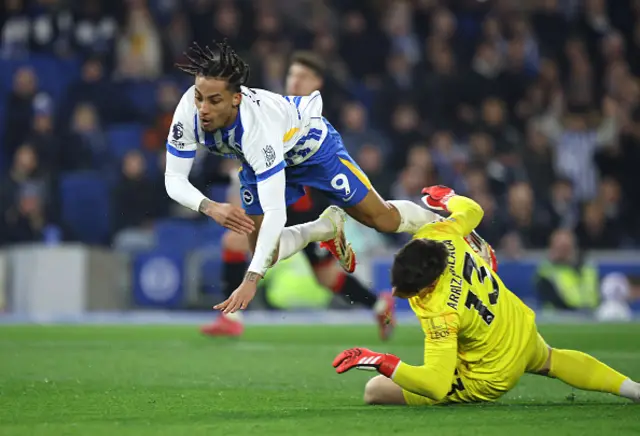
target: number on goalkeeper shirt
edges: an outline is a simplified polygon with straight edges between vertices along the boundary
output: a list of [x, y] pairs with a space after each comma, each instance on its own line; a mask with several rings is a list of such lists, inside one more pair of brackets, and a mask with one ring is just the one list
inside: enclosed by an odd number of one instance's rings
[[[493, 291], [488, 294], [490, 304], [493, 305], [497, 304], [499, 296], [499, 284], [490, 271], [484, 266], [478, 267], [472, 255], [466, 251], [463, 269], [463, 279], [471, 286], [473, 286], [473, 273], [475, 272], [478, 278], [479, 283], [483, 284], [486, 278], [489, 277], [492, 283]], [[465, 303], [465, 307], [469, 309], [475, 309], [487, 325], [490, 325], [495, 317], [493, 313], [475, 293], [469, 290]]]

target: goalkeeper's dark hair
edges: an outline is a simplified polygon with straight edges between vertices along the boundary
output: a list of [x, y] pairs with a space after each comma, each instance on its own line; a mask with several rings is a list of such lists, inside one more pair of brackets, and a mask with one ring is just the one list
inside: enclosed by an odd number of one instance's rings
[[238, 56], [234, 50], [225, 41], [219, 42], [213, 41], [212, 47], [208, 46], [202, 47], [196, 42], [192, 43], [185, 53], [188, 63], [176, 65], [179, 69], [193, 76], [202, 76], [216, 78], [221, 78], [227, 81], [234, 92], [240, 92], [240, 86], [245, 84], [248, 80], [250, 75], [250, 68], [248, 64]]
[[438, 241], [427, 239], [414, 239], [405, 245], [395, 256], [391, 270], [391, 279], [392, 285], [395, 289], [395, 295], [402, 298], [409, 298], [417, 294], [426, 288], [434, 284], [437, 280], [445, 271], [448, 265], [449, 251], [443, 243]]

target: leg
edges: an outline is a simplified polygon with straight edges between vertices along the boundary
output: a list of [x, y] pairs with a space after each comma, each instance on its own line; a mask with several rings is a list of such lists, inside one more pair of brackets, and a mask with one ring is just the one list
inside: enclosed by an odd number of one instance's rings
[[[229, 298], [232, 292], [239, 286], [243, 279], [248, 265], [247, 261], [249, 254], [249, 242], [247, 237], [228, 231], [223, 235], [222, 242], [223, 257], [222, 280], [222, 291], [225, 299]], [[244, 329], [241, 312], [237, 312], [232, 314], [221, 314], [211, 323], [202, 326], [200, 330], [203, 334], [211, 336], [220, 336], [237, 337], [243, 334]]]
[[364, 402], [369, 405], [407, 405], [403, 392], [403, 389], [396, 384], [390, 379], [382, 375], [378, 375], [367, 382], [364, 392]]
[[394, 302], [390, 293], [384, 293], [379, 297], [362, 283], [354, 276], [346, 273], [335, 261], [331, 253], [323, 249], [317, 244], [309, 244], [304, 251], [312, 267], [318, 283], [338, 294], [352, 304], [357, 303], [361, 304], [373, 311], [379, 327], [380, 336], [383, 341], [389, 339], [395, 326], [395, 319]]
[[589, 355], [578, 351], [559, 349], [548, 347], [542, 338], [538, 334], [540, 347], [547, 347], [547, 358], [541, 366], [531, 368], [527, 371], [537, 374], [559, 379], [569, 385], [578, 389], [612, 394], [640, 402], [640, 384], [633, 381], [629, 378]]
[[429, 222], [436, 220], [439, 216], [433, 212], [422, 207], [410, 201], [400, 200], [388, 201], [384, 201], [373, 188], [371, 189], [362, 201], [355, 205], [344, 210], [349, 214], [349, 215], [360, 223], [384, 233], [414, 233], [421, 227]]

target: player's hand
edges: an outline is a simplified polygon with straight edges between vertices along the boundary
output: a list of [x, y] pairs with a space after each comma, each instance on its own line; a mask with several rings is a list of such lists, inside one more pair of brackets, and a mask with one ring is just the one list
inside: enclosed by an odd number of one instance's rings
[[338, 374], [346, 372], [353, 368], [364, 370], [374, 370], [385, 376], [390, 378], [401, 361], [397, 356], [389, 354], [385, 354], [374, 352], [366, 348], [361, 348], [357, 347], [343, 351], [335, 358], [332, 364]]
[[498, 264], [496, 255], [494, 250], [491, 245], [484, 240], [476, 231], [472, 231], [469, 235], [464, 238], [470, 247], [488, 263], [493, 271], [497, 272], [498, 268]]
[[209, 217], [222, 226], [242, 235], [247, 235], [253, 232], [255, 228], [254, 222], [245, 212], [241, 207], [235, 206], [228, 203], [220, 203], [208, 202], [207, 205], [202, 212]]
[[[233, 313], [237, 311], [246, 309], [254, 297], [257, 291], [257, 280], [253, 281], [245, 278], [239, 287], [232, 293], [228, 299], [213, 307], [215, 310], [219, 310], [226, 314]], [[254, 274], [253, 272], [248, 274]]]
[[436, 210], [443, 210], [448, 211], [447, 207], [447, 203], [449, 199], [456, 195], [455, 191], [448, 187], [441, 185], [434, 186], [428, 187], [422, 190], [423, 195], [422, 200], [428, 208]]

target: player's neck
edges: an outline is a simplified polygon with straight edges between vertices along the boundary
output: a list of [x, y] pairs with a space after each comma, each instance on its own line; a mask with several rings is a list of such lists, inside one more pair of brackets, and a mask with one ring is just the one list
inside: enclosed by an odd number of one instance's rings
[[239, 106], [237, 107], [232, 109], [232, 111], [228, 119], [223, 126], [222, 129], [226, 130], [231, 128], [235, 125], [239, 115]]

